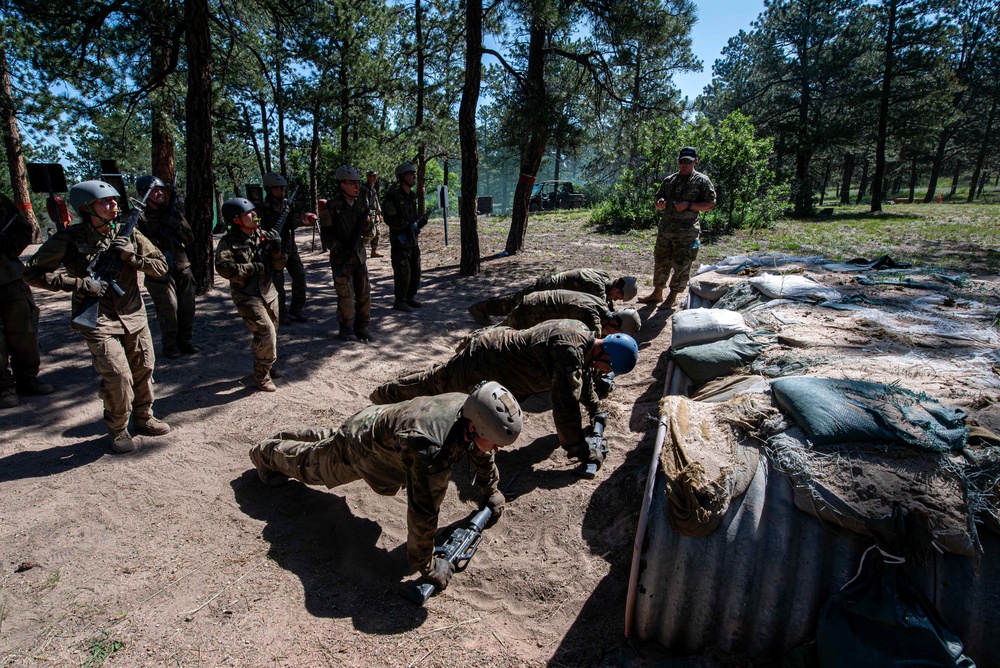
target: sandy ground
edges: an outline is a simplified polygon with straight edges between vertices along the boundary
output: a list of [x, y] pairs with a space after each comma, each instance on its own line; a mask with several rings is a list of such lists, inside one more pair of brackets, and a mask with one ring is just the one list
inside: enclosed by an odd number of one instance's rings
[[[42, 378], [59, 388], [51, 396], [23, 398], [21, 406], [0, 412], [0, 663], [5, 666], [527, 666], [648, 665], [652, 660], [623, 639], [623, 620], [633, 538], [653, 440], [670, 330], [662, 331], [669, 315], [645, 307], [639, 364], [607, 400], [611, 454], [595, 481], [579, 480], [555, 439], [548, 397], [531, 398], [525, 428], [517, 447], [499, 453], [498, 464], [510, 501], [503, 519], [488, 529], [478, 555], [445, 592], [419, 608], [398, 594], [412, 578], [405, 576], [405, 496], [379, 497], [360, 481], [332, 491], [296, 483], [270, 490], [260, 484], [246, 454], [252, 444], [286, 427], [333, 425], [367, 405], [367, 396], [377, 384], [450, 355], [455, 344], [476, 327], [465, 308], [479, 298], [518, 287], [545, 270], [592, 266], [640, 277], [640, 291], [649, 289], [650, 254], [633, 249], [625, 238], [582, 236], [574, 230], [529, 232], [527, 253], [513, 258], [494, 257], [503, 246], [503, 231], [483, 235], [483, 274], [473, 278], [458, 277], [458, 227], [445, 248], [439, 221], [424, 232], [423, 308], [407, 315], [392, 310], [389, 258], [371, 259], [375, 343], [345, 343], [336, 338], [335, 296], [325, 255], [310, 250], [309, 231], [298, 233], [309, 282], [307, 322], [279, 331], [279, 392], [270, 395], [248, 388], [251, 363], [248, 335], [221, 280], [199, 301], [195, 338], [203, 353], [176, 360], [157, 360], [155, 413], [173, 426], [173, 433], [161, 438], [139, 437], [139, 452], [113, 456], [103, 425], [96, 376], [82, 338], [68, 328], [69, 295], [35, 291], [41, 312]], [[442, 513], [442, 530], [461, 525], [477, 508], [466, 466], [458, 465]], [[152, 323], [158, 354], [160, 333]]]

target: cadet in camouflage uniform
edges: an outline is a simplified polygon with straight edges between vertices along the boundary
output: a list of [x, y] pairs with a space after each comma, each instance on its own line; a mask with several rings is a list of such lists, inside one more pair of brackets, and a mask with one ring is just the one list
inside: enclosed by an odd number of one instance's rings
[[421, 259], [417, 236], [413, 229], [414, 222], [420, 228], [428, 222], [426, 216], [418, 217], [418, 206], [417, 193], [414, 189], [416, 175], [415, 168], [409, 163], [402, 163], [396, 168], [395, 173], [398, 183], [387, 193], [383, 207], [384, 219], [389, 229], [391, 258], [394, 286], [394, 309], [407, 312], [422, 305], [415, 299], [421, 276]]
[[450, 393], [418, 398], [389, 405], [371, 406], [348, 418], [338, 429], [311, 429], [279, 433], [249, 450], [262, 482], [272, 487], [292, 477], [306, 484], [335, 487], [362, 479], [378, 494], [392, 496], [405, 486], [407, 497], [407, 558], [411, 569], [418, 569], [443, 590], [454, 570], [448, 562], [433, 555], [439, 512], [446, 493], [451, 468], [468, 454], [474, 480], [481, 490], [481, 506], [489, 506], [498, 517], [506, 500], [497, 487], [499, 478], [492, 452], [517, 440], [522, 424], [521, 408], [511, 394], [497, 383], [481, 383], [470, 394]]
[[593, 269], [575, 269], [540, 277], [531, 285], [516, 292], [478, 302], [467, 309], [480, 324], [489, 324], [489, 316], [507, 316], [521, 302], [525, 295], [540, 291], [557, 290], [569, 290], [590, 294], [606, 300], [609, 307], [613, 309], [613, 302], [619, 300], [630, 301], [637, 295], [636, 278], [628, 276], [621, 277], [613, 281], [607, 272]]
[[[678, 171], [664, 179], [655, 196], [656, 209], [664, 212], [659, 225], [654, 251], [654, 265], [653, 292], [638, 300], [642, 303], [660, 303], [663, 308], [671, 308], [688, 284], [692, 262], [696, 259], [700, 245], [699, 213], [712, 211], [715, 205], [716, 193], [713, 185], [707, 176], [693, 169], [697, 162], [697, 151], [692, 147], [686, 147], [680, 150]], [[664, 301], [663, 290], [669, 279], [670, 292]]]
[[[69, 191], [70, 202], [83, 221], [56, 233], [43, 244], [29, 261], [23, 275], [24, 281], [31, 286], [56, 291], [72, 292], [72, 313], [78, 315], [86, 298], [99, 298], [96, 330], [74, 323], [72, 327], [83, 334], [93, 358], [94, 369], [101, 375], [99, 394], [104, 403], [104, 419], [112, 439], [112, 449], [117, 452], [130, 452], [135, 446], [127, 424], [133, 415], [135, 432], [154, 436], [168, 433], [171, 427], [153, 416], [153, 375], [155, 359], [145, 308], [139, 289], [138, 271], [156, 279], [167, 274], [167, 263], [160, 250], [137, 229], [128, 237], [117, 236], [118, 218], [118, 192], [108, 183], [101, 181], [86, 181], [75, 185]], [[102, 252], [118, 254], [123, 262], [121, 273], [115, 282], [123, 292], [121, 296], [104, 281], [90, 277], [87, 270], [92, 260]], [[65, 267], [65, 273], [57, 271], [61, 265]]]
[[[272, 273], [272, 279], [278, 298], [279, 324], [287, 325], [293, 322], [307, 322], [308, 318], [302, 314], [306, 299], [306, 279], [304, 267], [297, 248], [294, 233], [301, 224], [314, 225], [317, 217], [314, 213], [304, 213], [296, 207], [290, 211], [281, 231], [281, 244], [287, 260], [283, 270], [276, 268]], [[281, 174], [271, 172], [263, 176], [263, 183], [266, 194], [262, 205], [258, 212], [261, 230], [266, 232], [275, 228], [285, 202], [288, 182]], [[286, 309], [286, 298], [284, 269], [289, 273], [291, 280], [291, 304]]]
[[487, 330], [472, 340], [466, 348], [446, 362], [435, 365], [426, 370], [408, 374], [378, 387], [370, 396], [373, 403], [382, 404], [447, 392], [467, 391], [482, 379], [494, 380], [507, 387], [519, 401], [537, 393], [551, 391], [554, 420], [560, 444], [571, 455], [587, 462], [589, 450], [583, 438], [580, 404], [586, 408], [591, 418], [598, 412], [599, 404], [588, 370], [592, 368], [621, 375], [632, 370], [637, 359], [637, 346], [633, 338], [619, 333], [601, 340], [581, 322], [568, 320], [551, 320], [525, 330], [498, 328]]
[[[283, 270], [286, 258], [277, 233], [272, 230], [261, 232], [253, 203], [244, 198], [232, 198], [222, 205], [221, 217], [230, 225], [229, 231], [220, 239], [216, 251], [216, 268], [219, 274], [230, 281], [230, 294], [240, 316], [252, 334], [252, 347], [254, 358], [253, 379], [258, 388], [271, 393], [277, 389], [272, 380], [271, 370], [277, 358], [278, 299], [271, 273]], [[263, 252], [266, 262], [259, 261], [262, 246], [271, 246]]]
[[32, 236], [32, 227], [23, 214], [9, 198], [0, 193], [0, 408], [8, 408], [20, 405], [19, 395], [46, 395], [54, 391], [53, 386], [36, 379], [40, 366], [40, 354], [38, 340], [39, 311], [35, 303], [30, 289], [22, 279], [23, 265], [19, 256], [30, 243]]
[[141, 213], [137, 228], [163, 253], [168, 265], [168, 273], [161, 278], [148, 277], [145, 286], [155, 304], [157, 316], [160, 325], [162, 355], [169, 359], [176, 359], [185, 354], [196, 354], [200, 349], [192, 343], [195, 308], [195, 282], [186, 248], [195, 239], [191, 228], [175, 201], [177, 195], [158, 177], [146, 175], [136, 179], [136, 189], [140, 199], [148, 194], [145, 210]]
[[372, 238], [370, 244], [370, 259], [384, 256], [376, 251], [380, 240], [380, 233], [382, 217], [382, 209], [378, 191], [377, 174], [376, 170], [369, 170], [366, 175], [367, 180], [367, 184], [362, 186], [363, 193], [369, 204], [369, 213], [372, 223]]
[[321, 218], [320, 231], [324, 247], [329, 250], [330, 260], [338, 301], [339, 337], [346, 341], [373, 341], [373, 336], [370, 330], [371, 304], [371, 290], [367, 268], [365, 246], [371, 235], [372, 224], [365, 199], [360, 197], [360, 174], [354, 167], [343, 165], [335, 171], [339, 186], [338, 193], [328, 199]]
[[627, 308], [616, 311], [609, 311], [606, 299], [594, 295], [570, 290], [546, 290], [525, 295], [520, 302], [499, 325], [517, 329], [526, 329], [550, 320], [561, 319], [577, 320], [587, 325], [589, 329], [597, 335], [604, 336], [620, 332], [635, 337], [641, 327], [641, 318], [635, 309]]

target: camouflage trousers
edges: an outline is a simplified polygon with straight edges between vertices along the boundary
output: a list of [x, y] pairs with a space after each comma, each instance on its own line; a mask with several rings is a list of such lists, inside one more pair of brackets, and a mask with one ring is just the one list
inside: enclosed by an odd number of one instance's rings
[[406, 248], [393, 245], [391, 249], [391, 263], [393, 271], [394, 297], [397, 301], [413, 300], [417, 294], [421, 277], [421, 256], [419, 247], [415, 246]]
[[260, 472], [276, 472], [310, 485], [325, 485], [328, 489], [361, 479], [360, 474], [349, 465], [345, 444], [342, 438], [335, 438], [337, 431], [324, 428], [280, 432], [250, 449], [250, 458]]
[[697, 233], [693, 235], [673, 236], [660, 232], [657, 237], [654, 250], [654, 261], [653, 284], [654, 288], [661, 289], [667, 285], [669, 279], [669, 287], [672, 292], [682, 292], [686, 287], [690, 277], [691, 267], [698, 254], [700, 244]]
[[455, 356], [446, 363], [440, 363], [423, 370], [411, 373], [379, 386], [371, 393], [370, 398], [374, 404], [389, 404], [424, 396], [434, 396], [449, 392], [469, 392], [479, 382], [484, 379], [483, 373], [476, 365], [469, 355], [463, 353]]
[[152, 406], [154, 399], [152, 376], [155, 364], [152, 338], [147, 326], [136, 332], [110, 332], [99, 329], [84, 335], [93, 359], [93, 367], [101, 376], [99, 395], [104, 405], [104, 420], [111, 435], [126, 429], [131, 413], [137, 418], [145, 420], [153, 416]]
[[40, 356], [38, 340], [38, 330], [39, 310], [36, 306], [29, 286], [19, 279], [0, 286], [0, 389], [13, 386], [16, 381], [27, 381], [36, 377], [40, 367]]
[[[296, 246], [292, 246], [292, 251], [287, 253], [287, 259], [284, 269], [275, 269], [272, 273], [272, 282], [278, 295], [278, 307], [279, 317], [284, 317], [286, 313], [301, 314], [306, 300], [306, 276], [304, 266]], [[286, 309], [285, 271], [287, 271], [291, 281], [291, 305]]]
[[335, 289], [338, 297], [337, 310], [338, 321], [341, 328], [356, 331], [360, 330], [368, 326], [371, 316], [371, 289], [366, 265], [349, 263], [334, 280]]
[[267, 374], [276, 360], [278, 322], [277, 307], [277, 298], [268, 301], [255, 300], [242, 304], [236, 304], [237, 310], [252, 335], [251, 346], [254, 358], [254, 376]]
[[195, 314], [195, 282], [190, 267], [182, 269], [171, 269], [166, 276], [160, 278], [146, 277], [145, 286], [154, 303], [161, 332], [161, 347], [163, 351], [177, 351], [179, 343], [190, 343], [193, 335], [193, 326]]

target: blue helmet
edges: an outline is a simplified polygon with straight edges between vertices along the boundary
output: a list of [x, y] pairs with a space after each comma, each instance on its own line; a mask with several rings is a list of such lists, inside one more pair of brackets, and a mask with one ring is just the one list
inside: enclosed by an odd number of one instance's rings
[[634, 338], [626, 334], [616, 333], [603, 338], [603, 349], [608, 355], [611, 368], [616, 375], [626, 374], [634, 368], [638, 359], [638, 346]]

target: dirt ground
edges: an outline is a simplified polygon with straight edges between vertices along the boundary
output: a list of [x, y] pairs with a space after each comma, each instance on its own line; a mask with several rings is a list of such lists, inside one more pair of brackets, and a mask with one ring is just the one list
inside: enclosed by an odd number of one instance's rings
[[[138, 453], [112, 455], [101, 417], [96, 378], [82, 337], [69, 329], [69, 295], [35, 291], [41, 313], [42, 378], [59, 388], [51, 396], [23, 398], [21, 406], [0, 412], [0, 656], [1, 666], [536, 666], [647, 665], [656, 661], [624, 640], [623, 621], [633, 539], [652, 448], [670, 331], [662, 331], [669, 315], [644, 306], [639, 363], [607, 400], [611, 453], [595, 481], [581, 480], [557, 444], [547, 397], [531, 398], [522, 438], [496, 458], [510, 500], [504, 517], [487, 531], [477, 556], [444, 593], [419, 608], [398, 594], [405, 584], [405, 496], [380, 497], [360, 481], [331, 491], [296, 483], [272, 490], [260, 484], [246, 453], [252, 444], [284, 428], [312, 425], [333, 426], [368, 404], [368, 394], [379, 383], [450, 356], [455, 343], [476, 327], [465, 308], [478, 299], [517, 288], [544, 271], [590, 266], [640, 277], [640, 292], [649, 289], [652, 254], [626, 237], [587, 236], [565, 219], [530, 227], [525, 254], [499, 259], [506, 231], [495, 223], [483, 223], [481, 276], [458, 277], [459, 231], [453, 221], [449, 247], [444, 246], [440, 219], [423, 231], [423, 308], [406, 314], [393, 311], [389, 258], [371, 259], [375, 343], [345, 343], [336, 338], [335, 297], [326, 256], [311, 247], [309, 230], [298, 232], [309, 284], [306, 322], [279, 331], [278, 393], [251, 390], [249, 335], [236, 314], [223, 281], [199, 300], [195, 336], [201, 354], [157, 362], [155, 411], [174, 427], [168, 437], [140, 437]], [[462, 525], [476, 509], [477, 496], [461, 463], [442, 510], [441, 530]], [[151, 317], [157, 352], [160, 334]]]

